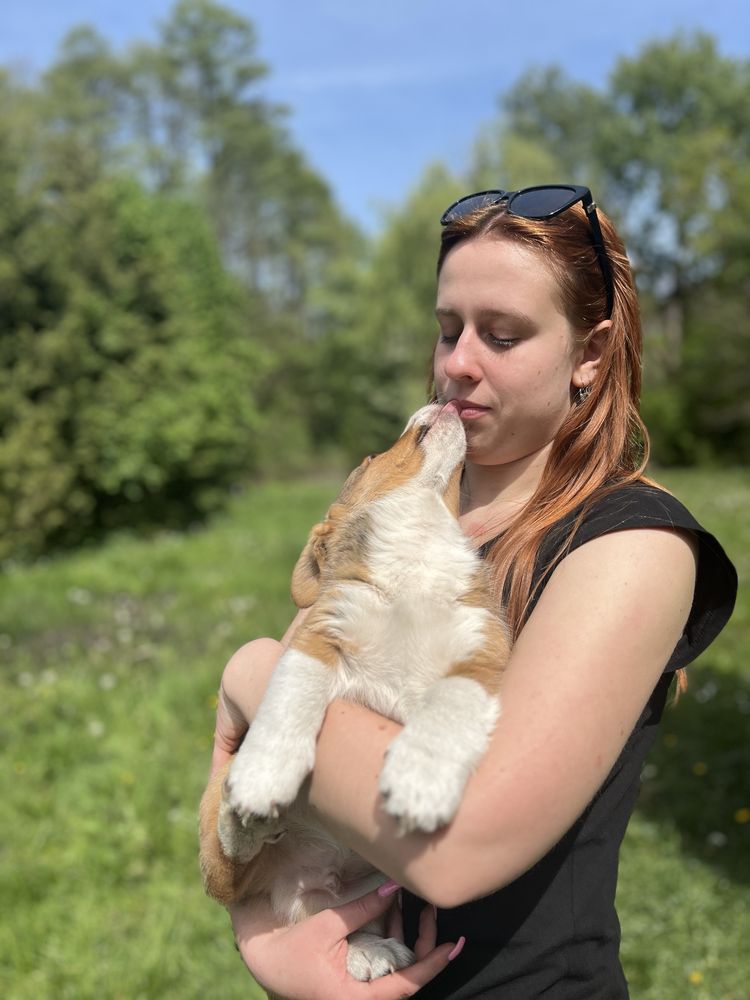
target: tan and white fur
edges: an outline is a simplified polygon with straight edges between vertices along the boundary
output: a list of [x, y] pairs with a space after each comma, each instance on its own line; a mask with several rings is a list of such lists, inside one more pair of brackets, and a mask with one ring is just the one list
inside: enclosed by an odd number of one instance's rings
[[[268, 896], [278, 917], [289, 923], [368, 892], [386, 878], [328, 834], [297, 795], [314, 764], [316, 740], [327, 707], [336, 697], [356, 701], [405, 725], [388, 749], [380, 778], [383, 809], [396, 818], [402, 831], [434, 831], [454, 817], [467, 780], [485, 750], [499, 713], [499, 681], [510, 650], [505, 628], [492, 598], [485, 567], [458, 525], [459, 490], [466, 445], [461, 419], [451, 404], [423, 406], [412, 418], [391, 450], [366, 460], [351, 474], [323, 522], [314, 527], [292, 575], [292, 594], [298, 606], [311, 608], [276, 667], [257, 715], [228, 771], [220, 773], [206, 791], [201, 807], [201, 862], [207, 891], [226, 904], [253, 895]], [[359, 979], [371, 979], [409, 964], [414, 956], [395, 939], [382, 939], [382, 926], [349, 936], [349, 972]]]

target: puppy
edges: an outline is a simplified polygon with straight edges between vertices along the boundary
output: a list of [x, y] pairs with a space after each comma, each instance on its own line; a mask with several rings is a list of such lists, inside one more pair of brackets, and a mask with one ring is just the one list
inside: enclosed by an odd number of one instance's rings
[[[323, 522], [314, 527], [292, 575], [292, 595], [298, 606], [311, 608], [275, 669], [258, 713], [229, 769], [215, 776], [201, 803], [201, 863], [206, 891], [225, 904], [255, 895], [269, 897], [277, 916], [288, 924], [361, 895], [382, 882], [386, 877], [333, 839], [296, 796], [314, 764], [316, 739], [327, 707], [336, 697], [354, 700], [405, 725], [388, 749], [379, 784], [384, 809], [397, 819], [402, 831], [434, 831], [454, 817], [466, 782], [486, 748], [499, 713], [498, 685], [510, 650], [506, 630], [492, 600], [486, 568], [458, 526], [459, 488], [466, 447], [464, 430], [454, 404], [420, 408], [390, 451], [366, 459], [349, 477]], [[383, 939], [383, 926], [367, 928], [349, 937], [348, 969], [357, 980], [371, 979], [411, 964], [414, 955], [395, 939]]]

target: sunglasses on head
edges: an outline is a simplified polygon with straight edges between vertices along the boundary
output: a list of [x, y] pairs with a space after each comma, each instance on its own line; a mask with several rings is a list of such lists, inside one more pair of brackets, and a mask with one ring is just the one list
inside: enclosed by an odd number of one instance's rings
[[607, 298], [607, 315], [611, 316], [613, 301], [613, 283], [610, 262], [605, 248], [603, 236], [594, 201], [589, 188], [575, 185], [541, 185], [514, 191], [492, 190], [479, 192], [462, 197], [448, 207], [441, 217], [440, 224], [445, 226], [478, 210], [505, 203], [506, 213], [533, 220], [541, 220], [554, 217], [581, 201], [592, 231], [594, 246], [604, 280]]

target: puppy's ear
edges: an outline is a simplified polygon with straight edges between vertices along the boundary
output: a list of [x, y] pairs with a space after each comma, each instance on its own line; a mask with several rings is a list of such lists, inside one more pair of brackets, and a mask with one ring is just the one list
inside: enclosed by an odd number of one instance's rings
[[316, 600], [320, 591], [321, 578], [329, 558], [329, 549], [336, 527], [347, 510], [345, 506], [336, 502], [329, 509], [324, 521], [315, 525], [293, 571], [291, 583], [291, 595], [296, 605], [300, 608], [310, 607]]
[[329, 509], [324, 521], [314, 526], [292, 574], [291, 589], [292, 599], [299, 608], [310, 607], [316, 600], [320, 591], [321, 575], [328, 559], [328, 546], [331, 534], [337, 524], [356, 498], [356, 489], [364, 471], [370, 465], [371, 455], [349, 474], [338, 496]]
[[297, 562], [292, 575], [291, 586], [291, 596], [298, 608], [310, 607], [316, 600], [320, 591], [320, 584], [321, 572], [326, 560], [326, 537], [331, 530], [327, 521], [315, 525], [311, 531], [307, 542]]

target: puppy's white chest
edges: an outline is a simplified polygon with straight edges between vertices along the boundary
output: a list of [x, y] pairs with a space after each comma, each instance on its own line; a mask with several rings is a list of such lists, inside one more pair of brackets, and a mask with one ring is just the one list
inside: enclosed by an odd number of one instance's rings
[[463, 601], [477, 572], [477, 560], [456, 523], [440, 500], [433, 495], [414, 495], [405, 490], [377, 507], [371, 526], [373, 554], [366, 567], [371, 586], [351, 585], [342, 588], [336, 601], [336, 613], [342, 633], [350, 639], [340, 671], [340, 694], [366, 703], [397, 720], [404, 721], [430, 684], [473, 654], [483, 641], [488, 612]]

